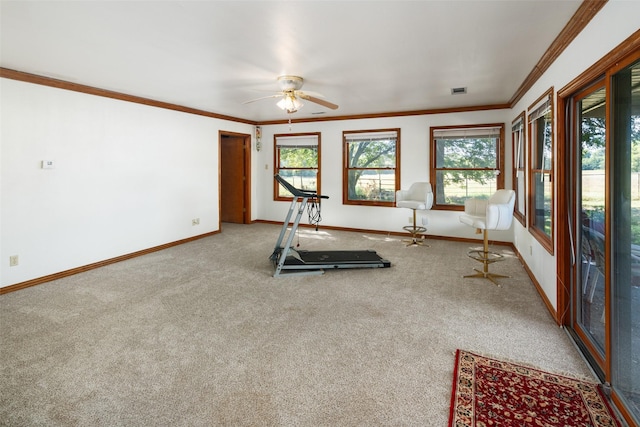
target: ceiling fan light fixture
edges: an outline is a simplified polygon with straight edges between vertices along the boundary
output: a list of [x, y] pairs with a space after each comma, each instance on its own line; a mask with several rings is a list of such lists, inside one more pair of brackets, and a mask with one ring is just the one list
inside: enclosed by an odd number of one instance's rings
[[[323, 95], [310, 92], [304, 92], [300, 90], [304, 81], [301, 76], [284, 75], [277, 78], [280, 89], [279, 93], [272, 95], [262, 97], [244, 102], [246, 104], [260, 100], [270, 98], [282, 98], [275, 104], [281, 109], [290, 114], [297, 112], [304, 105], [303, 100], [334, 110], [338, 109], [339, 106], [324, 99]], [[312, 112], [311, 114], [316, 114]]]
[[298, 109], [302, 108], [304, 104], [292, 94], [288, 94], [280, 100], [277, 104], [278, 107], [290, 114], [296, 112]]

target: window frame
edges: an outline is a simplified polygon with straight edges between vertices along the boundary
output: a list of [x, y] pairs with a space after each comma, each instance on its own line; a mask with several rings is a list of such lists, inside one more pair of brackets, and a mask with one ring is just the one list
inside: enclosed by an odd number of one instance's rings
[[[514, 189], [516, 197], [514, 208], [514, 216], [526, 229], [527, 225], [527, 208], [528, 206], [527, 199], [527, 139], [526, 134], [527, 124], [525, 111], [522, 111], [512, 122], [511, 127], [512, 149], [512, 188]], [[524, 187], [521, 195], [518, 184], [518, 174], [521, 173]], [[520, 202], [524, 203], [522, 211], [518, 210]]]
[[[303, 133], [274, 134], [274, 174], [279, 174], [281, 170], [295, 169], [296, 170], [316, 170], [316, 187], [315, 191], [319, 194], [321, 194], [321, 132], [305, 132]], [[280, 166], [280, 154], [279, 147], [288, 145], [295, 146], [295, 144], [278, 143], [278, 139], [284, 140], [287, 139], [303, 138], [306, 137], [317, 137], [317, 168], [302, 168], [298, 167], [294, 168], [284, 168]], [[273, 201], [291, 201], [294, 197], [281, 196], [280, 193], [281, 185], [275, 180], [273, 180]], [[295, 186], [293, 182], [291, 184]]]
[[[455, 170], [492, 170], [487, 168], [454, 169], [450, 168], [437, 168], [437, 144], [435, 134], [439, 131], [468, 131], [474, 129], [482, 129], [499, 128], [499, 140], [496, 145], [496, 171], [498, 172], [496, 178], [496, 189], [504, 189], [504, 185], [505, 131], [505, 127], [504, 123], [490, 123], [486, 124], [475, 124], [442, 126], [434, 126], [430, 128], [430, 157], [431, 161], [430, 174], [430, 179], [433, 186], [434, 196], [439, 192], [437, 175], [438, 171]], [[464, 204], [438, 203], [437, 197], [434, 197], [433, 210], [441, 210], [464, 211]]]
[[[551, 87], [529, 106], [527, 112], [528, 160], [528, 187], [529, 191], [528, 200], [528, 227], [530, 234], [553, 256], [554, 247], [555, 223], [554, 219], [555, 211], [554, 190], [555, 180], [555, 170], [554, 166], [555, 158], [555, 141], [554, 132], [555, 128], [554, 103], [554, 88]], [[550, 219], [549, 234], [544, 231], [544, 226], [537, 223], [536, 211], [539, 207], [536, 203], [537, 196], [535, 178], [540, 174], [549, 176]], [[549, 153], [550, 151], [549, 169], [545, 169], [543, 157], [541, 157], [541, 165], [536, 164], [540, 149], [544, 149], [544, 134], [541, 142], [538, 137], [538, 121], [547, 115], [550, 117], [549, 124], [550, 128]], [[541, 112], [543, 110], [549, 112]]]
[[[362, 130], [351, 130], [343, 131], [343, 205], [350, 205], [373, 206], [386, 207], [395, 207], [395, 192], [401, 189], [400, 174], [401, 133], [400, 128], [390, 128], [386, 129]], [[378, 133], [383, 134], [387, 134], [392, 132], [396, 132], [395, 153], [395, 168], [384, 168], [394, 170], [395, 187], [393, 191], [393, 199], [389, 201], [376, 200], [370, 199], [361, 199], [355, 200], [349, 199], [349, 172], [358, 169], [371, 169], [376, 170], [383, 169], [378, 167], [372, 168], [356, 168], [350, 167], [349, 156], [349, 140], [348, 135], [367, 134], [373, 134]]]

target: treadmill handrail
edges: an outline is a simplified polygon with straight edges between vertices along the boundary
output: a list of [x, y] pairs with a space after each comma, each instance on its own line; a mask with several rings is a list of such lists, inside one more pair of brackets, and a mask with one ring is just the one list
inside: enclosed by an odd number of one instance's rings
[[316, 191], [306, 190], [296, 188], [278, 174], [275, 174], [274, 177], [282, 186], [292, 194], [297, 197], [307, 197], [327, 199], [330, 197], [323, 195], [318, 195]]

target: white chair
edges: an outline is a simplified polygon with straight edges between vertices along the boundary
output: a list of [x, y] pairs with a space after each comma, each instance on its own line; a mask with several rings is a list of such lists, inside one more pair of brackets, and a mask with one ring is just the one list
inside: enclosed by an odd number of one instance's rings
[[494, 274], [489, 272], [489, 265], [503, 259], [501, 254], [489, 252], [488, 241], [488, 230], [506, 230], [510, 228], [512, 222], [515, 200], [515, 191], [502, 189], [496, 191], [488, 200], [472, 198], [465, 201], [465, 213], [459, 217], [460, 221], [465, 224], [476, 228], [478, 234], [483, 232], [483, 250], [473, 250], [468, 253], [469, 257], [483, 263], [483, 270], [474, 269], [477, 273], [472, 275], [464, 276], [466, 278], [472, 277], [485, 278], [499, 286], [494, 278], [509, 277], [504, 275]]
[[401, 208], [407, 208], [413, 210], [413, 225], [402, 227], [405, 231], [409, 232], [411, 236], [411, 240], [404, 240], [409, 243], [407, 246], [423, 244], [423, 240], [419, 235], [426, 232], [426, 228], [422, 226], [417, 226], [416, 221], [416, 210], [430, 210], [433, 204], [433, 195], [431, 186], [429, 182], [417, 182], [412, 184], [408, 190], [398, 190], [396, 193], [396, 207]]

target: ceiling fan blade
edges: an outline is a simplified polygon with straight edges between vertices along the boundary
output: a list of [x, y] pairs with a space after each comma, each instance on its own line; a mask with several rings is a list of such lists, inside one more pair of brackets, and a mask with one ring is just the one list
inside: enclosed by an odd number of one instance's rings
[[339, 106], [328, 101], [310, 95], [306, 93], [300, 93], [300, 91], [297, 95], [301, 98], [321, 105], [331, 109], [335, 110], [339, 108]]
[[305, 91], [299, 90], [293, 92], [298, 96], [306, 95], [319, 98], [324, 98], [326, 97], [322, 94], [314, 91], [303, 90]]
[[278, 94], [275, 94], [267, 96], [261, 97], [243, 102], [243, 104], [246, 104], [254, 102], [265, 99], [281, 97], [284, 95], [281, 93]]

